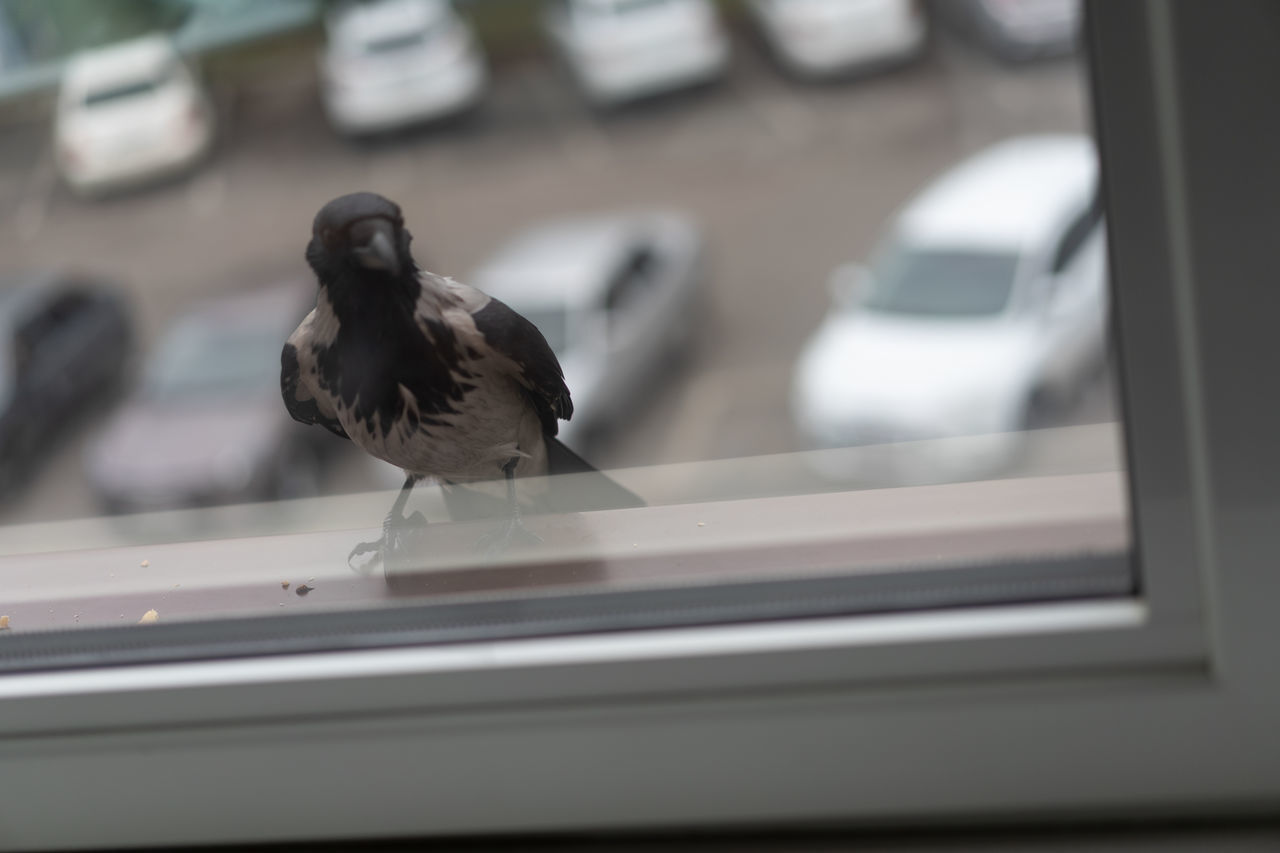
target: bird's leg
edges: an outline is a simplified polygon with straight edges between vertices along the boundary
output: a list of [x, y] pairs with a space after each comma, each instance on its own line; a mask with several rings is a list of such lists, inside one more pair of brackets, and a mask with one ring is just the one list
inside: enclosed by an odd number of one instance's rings
[[348, 563], [353, 569], [358, 568], [351, 563], [356, 557], [372, 552], [376, 555], [357, 570], [368, 571], [381, 559], [384, 565], [390, 562], [391, 557], [404, 546], [403, 535], [407, 529], [422, 527], [427, 523], [425, 517], [419, 512], [415, 511], [412, 515], [405, 517], [403, 511], [412, 490], [417, 481], [416, 477], [408, 475], [383, 524], [383, 533], [379, 540], [372, 542], [364, 542], [357, 544], [349, 554]]
[[506, 481], [508, 516], [501, 530], [494, 534], [481, 538], [480, 545], [485, 552], [491, 556], [502, 553], [515, 539], [530, 544], [542, 541], [539, 537], [526, 529], [523, 524], [515, 488], [515, 469], [520, 459], [512, 457], [502, 468]]

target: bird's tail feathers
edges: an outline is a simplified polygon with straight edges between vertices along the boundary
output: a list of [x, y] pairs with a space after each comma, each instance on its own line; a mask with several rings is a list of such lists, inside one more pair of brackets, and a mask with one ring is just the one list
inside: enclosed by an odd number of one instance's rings
[[[548, 468], [547, 489], [536, 496], [526, 508], [534, 512], [581, 512], [604, 509], [615, 509], [645, 506], [643, 499], [599, 470], [554, 437], [545, 437]], [[455, 520], [471, 520], [500, 517], [510, 511], [502, 493], [500, 480], [469, 485], [443, 483], [443, 496], [451, 518]]]
[[558, 511], [587, 511], [597, 509], [614, 509], [644, 506], [645, 502], [637, 495], [600, 471], [556, 438], [548, 435], [545, 439], [547, 456], [548, 472], [551, 477], [551, 499]]
[[575, 452], [554, 436], [545, 436], [548, 471], [550, 475], [589, 473], [599, 473], [598, 469]]

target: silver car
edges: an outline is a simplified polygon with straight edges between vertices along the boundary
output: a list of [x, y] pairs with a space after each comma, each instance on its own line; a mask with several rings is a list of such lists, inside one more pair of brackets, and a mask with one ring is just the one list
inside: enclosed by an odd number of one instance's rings
[[687, 217], [671, 212], [633, 212], [558, 220], [530, 228], [507, 243], [468, 278], [467, 282], [502, 300], [538, 326], [562, 363], [575, 406], [573, 420], [560, 426], [566, 442], [581, 444], [605, 429], [640, 398], [645, 386], [667, 359], [678, 356], [693, 339], [701, 301], [703, 243], [698, 229]]

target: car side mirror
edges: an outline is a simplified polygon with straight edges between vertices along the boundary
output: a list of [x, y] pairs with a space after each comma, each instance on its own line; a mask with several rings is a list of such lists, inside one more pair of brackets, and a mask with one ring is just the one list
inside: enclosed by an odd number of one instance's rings
[[833, 270], [828, 281], [828, 289], [833, 305], [840, 308], [848, 308], [856, 306], [865, 297], [870, 285], [870, 271], [861, 263], [847, 263]]

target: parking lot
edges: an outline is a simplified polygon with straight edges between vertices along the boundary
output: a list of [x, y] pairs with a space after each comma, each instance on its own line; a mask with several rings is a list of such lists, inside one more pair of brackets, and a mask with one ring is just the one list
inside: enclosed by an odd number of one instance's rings
[[[922, 61], [864, 79], [803, 86], [781, 77], [753, 40], [739, 34], [729, 77], [714, 85], [604, 113], [588, 110], [553, 64], [534, 57], [498, 70], [490, 96], [476, 115], [372, 141], [350, 142], [332, 133], [320, 110], [310, 56], [291, 53], [261, 65], [252, 80], [215, 90], [223, 131], [212, 161], [188, 178], [98, 202], [76, 200], [56, 180], [44, 126], [19, 125], [0, 128], [0, 255], [7, 269], [54, 267], [91, 269], [120, 281], [132, 296], [143, 350], [186, 304], [204, 295], [308, 274], [301, 257], [315, 210], [331, 197], [362, 188], [382, 192], [402, 204], [421, 264], [460, 279], [515, 230], [554, 215], [657, 205], [689, 212], [702, 226], [710, 253], [709, 313], [693, 355], [650, 390], [620, 426], [591, 450], [597, 465], [617, 467], [781, 453], [799, 449], [786, 407], [792, 362], [827, 307], [826, 276], [835, 265], [864, 257], [896, 209], [929, 180], [962, 157], [1011, 134], [1086, 130], [1088, 110], [1081, 69], [1068, 60], [1009, 68], [939, 33]], [[96, 514], [79, 462], [98, 420], [88, 417], [61, 440], [20, 499], [8, 501], [2, 518], [10, 523]], [[350, 492], [388, 485], [364, 459], [353, 453], [333, 470], [327, 489]], [[1060, 419], [1068, 423], [1101, 423], [1114, 418], [1105, 381]]]

